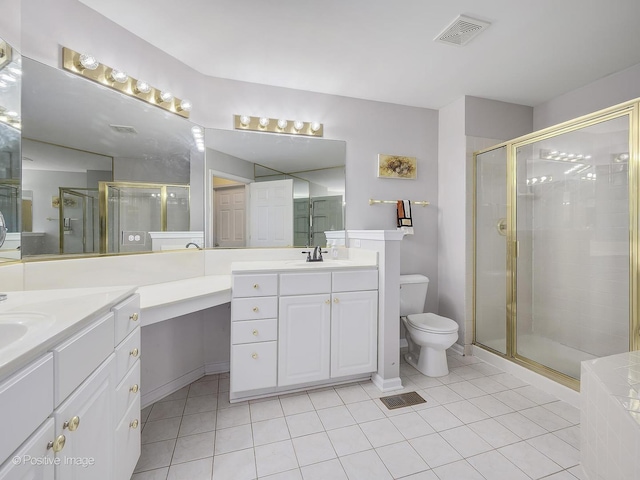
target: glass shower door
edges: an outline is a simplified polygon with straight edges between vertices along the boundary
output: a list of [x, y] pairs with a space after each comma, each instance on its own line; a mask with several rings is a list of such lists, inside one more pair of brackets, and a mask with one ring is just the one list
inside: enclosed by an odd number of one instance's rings
[[515, 145], [515, 175], [511, 199], [515, 205], [515, 243], [513, 251], [516, 270], [514, 293], [517, 309], [514, 345], [516, 359], [548, 368], [579, 380], [581, 361], [627, 351], [629, 347], [629, 306], [630, 226], [629, 199], [630, 119], [628, 113], [612, 115], [592, 121], [579, 128]]

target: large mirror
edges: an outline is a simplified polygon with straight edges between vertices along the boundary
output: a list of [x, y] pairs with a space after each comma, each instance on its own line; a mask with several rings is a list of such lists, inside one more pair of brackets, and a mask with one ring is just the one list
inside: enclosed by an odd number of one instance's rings
[[207, 182], [207, 246], [220, 247], [327, 246], [327, 235], [331, 242], [335, 236], [326, 232], [344, 232], [346, 143], [342, 141], [308, 137], [236, 130], [206, 129], [205, 134]]
[[20, 223], [21, 219], [20, 186], [20, 141], [21, 115], [20, 102], [21, 80], [21, 58], [18, 52], [10, 45], [0, 38], [0, 261], [14, 261], [20, 259]]
[[140, 252], [181, 248], [192, 242], [202, 246], [204, 240], [203, 217], [203, 189], [204, 153], [198, 151], [192, 133], [193, 124], [186, 119], [67, 72], [23, 58], [22, 114], [23, 118], [22, 147], [23, 232], [21, 248], [23, 258], [65, 254], [86, 255]]

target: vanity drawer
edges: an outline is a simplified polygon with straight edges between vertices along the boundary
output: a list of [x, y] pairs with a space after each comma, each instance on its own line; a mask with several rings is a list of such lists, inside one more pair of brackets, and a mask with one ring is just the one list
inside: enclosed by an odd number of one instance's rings
[[125, 413], [127, 409], [135, 399], [140, 397], [140, 363], [138, 359], [134, 365], [124, 378], [116, 388], [116, 420], [118, 423]]
[[378, 290], [378, 270], [358, 270], [356, 271], [332, 272], [332, 286], [333, 284], [332, 291], [335, 292]]
[[116, 349], [116, 382], [119, 382], [140, 357], [140, 328], [136, 328]]
[[231, 317], [232, 321], [243, 320], [247, 320], [273, 318], [277, 317], [277, 297], [259, 297], [255, 298], [234, 298], [231, 304]]
[[56, 407], [76, 389], [113, 351], [114, 313], [109, 313], [72, 337], [57, 347], [53, 349], [54, 358], [55, 402]]
[[260, 297], [277, 295], [278, 291], [278, 279], [277, 274], [253, 274], [249, 275], [233, 275], [232, 294], [233, 297]]
[[135, 294], [123, 302], [115, 306], [111, 309], [115, 316], [115, 341], [114, 346], [116, 346], [135, 328], [140, 324], [140, 303], [139, 294]]
[[280, 275], [280, 295], [295, 295], [312, 294], [331, 293], [331, 272], [326, 272], [318, 273], [315, 272], [311, 273], [288, 273]]
[[232, 392], [252, 390], [272, 387], [276, 387], [277, 377], [277, 341], [239, 345], [233, 345], [231, 348], [231, 364], [232, 372], [230, 380], [231, 384], [230, 387]]
[[278, 329], [277, 326], [277, 319], [272, 319], [237, 321], [232, 324], [232, 332], [231, 334], [232, 344], [243, 344], [248, 343], [270, 341], [277, 340]]
[[25, 441], [52, 412], [54, 396], [53, 381], [54, 362], [52, 354], [48, 353], [0, 383], [0, 423], [3, 432], [0, 436], [0, 463]]
[[142, 425], [140, 422], [140, 396], [138, 395], [128, 409], [116, 427], [115, 436], [115, 460], [114, 465], [116, 479], [129, 479], [133, 473], [141, 452], [141, 433]]

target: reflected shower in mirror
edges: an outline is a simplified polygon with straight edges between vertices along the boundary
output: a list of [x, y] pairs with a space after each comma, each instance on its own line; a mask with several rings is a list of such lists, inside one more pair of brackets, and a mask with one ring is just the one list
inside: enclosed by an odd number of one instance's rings
[[0, 246], [0, 261], [20, 260], [20, 213], [21, 209], [20, 194], [20, 144], [21, 112], [20, 98], [22, 69], [22, 60], [20, 54], [0, 38], [0, 105], [0, 211], [4, 220], [2, 230], [5, 234], [4, 241]]
[[[189, 196], [189, 185], [203, 183], [204, 154], [198, 151], [191, 130], [194, 125], [185, 119], [72, 74], [25, 58], [23, 62], [23, 135], [22, 164], [24, 199], [22, 256], [73, 254], [127, 253], [184, 247], [192, 238], [202, 242], [203, 233], [202, 207], [190, 208], [190, 204], [204, 203], [202, 197]], [[153, 241], [157, 234], [163, 237], [162, 245]]]
[[297, 136], [230, 130], [207, 129], [205, 133], [206, 167], [208, 179], [207, 202], [209, 212], [206, 216], [207, 245], [221, 247], [248, 247], [327, 246], [326, 231], [344, 231], [346, 142], [342, 141]]

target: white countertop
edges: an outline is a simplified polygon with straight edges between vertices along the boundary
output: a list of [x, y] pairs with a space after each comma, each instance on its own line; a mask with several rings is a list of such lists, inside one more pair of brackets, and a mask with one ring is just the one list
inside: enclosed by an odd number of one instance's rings
[[38, 357], [63, 340], [81, 329], [93, 318], [109, 311], [112, 306], [123, 300], [135, 292], [135, 286], [79, 288], [50, 290], [40, 290], [9, 292], [7, 300], [0, 302], [0, 324], [15, 323], [29, 326], [27, 333], [17, 340], [0, 349], [0, 380]]
[[307, 262], [303, 259], [299, 260], [252, 261], [232, 262], [231, 267], [232, 273], [243, 273], [273, 271], [285, 271], [289, 272], [294, 271], [303, 271], [307, 272], [316, 270], [351, 269], [369, 269], [377, 267], [376, 263], [371, 261], [338, 260], [326, 259], [321, 262]]

